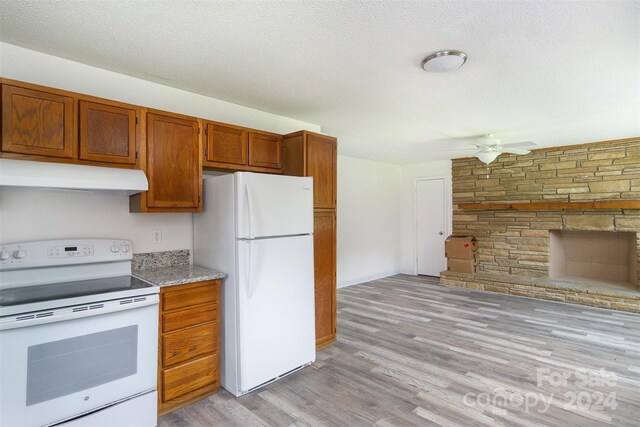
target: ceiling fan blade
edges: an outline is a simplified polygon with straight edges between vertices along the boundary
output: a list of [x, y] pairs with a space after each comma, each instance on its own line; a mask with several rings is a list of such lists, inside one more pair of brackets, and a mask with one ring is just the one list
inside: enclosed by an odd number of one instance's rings
[[472, 145], [478, 149], [485, 149], [488, 147], [493, 147], [494, 145], [483, 143], [470, 143], [470, 145]]
[[500, 145], [504, 148], [508, 148], [506, 147], [513, 148], [518, 148], [533, 147], [538, 145], [531, 141], [522, 141], [520, 142], [508, 143]]
[[522, 155], [530, 153], [530, 150], [523, 149], [519, 148], [505, 148], [503, 145], [502, 148], [499, 150], [503, 153], [509, 153], [513, 154]]
[[438, 152], [449, 153], [459, 153], [462, 155], [471, 155], [479, 150], [471, 148], [473, 149], [454, 149], [446, 150], [448, 149], [441, 150], [437, 150]]

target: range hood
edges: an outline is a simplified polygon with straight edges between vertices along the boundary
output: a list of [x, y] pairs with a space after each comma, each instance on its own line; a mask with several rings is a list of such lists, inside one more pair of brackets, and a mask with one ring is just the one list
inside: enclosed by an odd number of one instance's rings
[[130, 169], [92, 166], [47, 162], [43, 162], [8, 159], [0, 159], [0, 186], [47, 188], [82, 190], [126, 191], [129, 195], [148, 190], [148, 181], [143, 171]]

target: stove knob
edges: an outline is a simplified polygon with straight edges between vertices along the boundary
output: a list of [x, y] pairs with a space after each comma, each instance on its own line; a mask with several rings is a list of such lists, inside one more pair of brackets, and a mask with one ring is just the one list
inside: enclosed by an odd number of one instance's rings
[[4, 261], [5, 260], [9, 259], [11, 255], [8, 251], [1, 251], [0, 254], [0, 260]]
[[119, 250], [119, 246], [115, 244], [113, 244], [110, 248], [111, 252], [113, 253], [117, 253]]
[[129, 252], [130, 248], [131, 247], [127, 244], [123, 244], [122, 247], [122, 251], [125, 253]]
[[26, 252], [23, 250], [17, 250], [13, 252], [13, 258], [17, 259], [21, 259], [25, 257], [26, 256]]

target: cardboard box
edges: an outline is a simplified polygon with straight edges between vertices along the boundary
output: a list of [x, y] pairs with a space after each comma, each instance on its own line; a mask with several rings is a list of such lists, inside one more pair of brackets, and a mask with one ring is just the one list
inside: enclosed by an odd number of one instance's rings
[[476, 248], [476, 241], [474, 237], [470, 236], [449, 236], [445, 242], [445, 256], [448, 258], [462, 259], [471, 260], [475, 258]]
[[475, 273], [475, 259], [462, 259], [448, 258], [447, 261], [447, 270], [452, 272], [467, 273]]

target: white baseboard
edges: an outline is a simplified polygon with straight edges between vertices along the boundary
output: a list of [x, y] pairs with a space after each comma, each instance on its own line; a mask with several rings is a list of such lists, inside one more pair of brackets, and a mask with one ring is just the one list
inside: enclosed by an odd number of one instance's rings
[[398, 269], [393, 271], [384, 273], [380, 273], [370, 276], [360, 278], [356, 279], [342, 280], [338, 280], [337, 288], [342, 288], [362, 283], [383, 278], [401, 273]]

